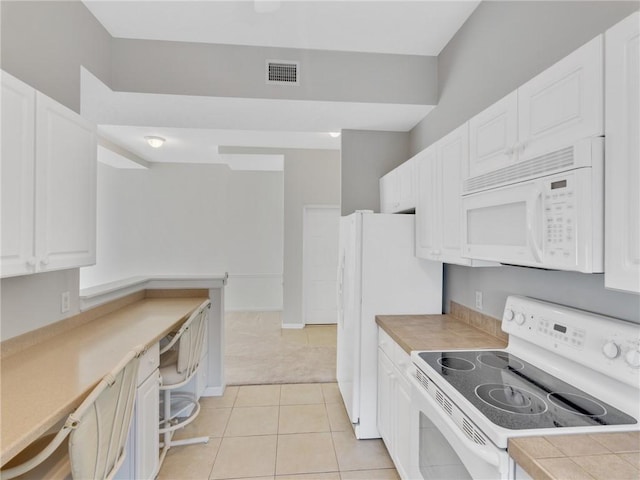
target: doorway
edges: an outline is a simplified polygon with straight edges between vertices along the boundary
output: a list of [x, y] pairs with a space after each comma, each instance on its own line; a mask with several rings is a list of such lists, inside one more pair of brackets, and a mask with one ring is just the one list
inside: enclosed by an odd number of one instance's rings
[[340, 207], [333, 205], [310, 205], [304, 207], [303, 224], [303, 324], [335, 324], [337, 320], [337, 286], [338, 244]]

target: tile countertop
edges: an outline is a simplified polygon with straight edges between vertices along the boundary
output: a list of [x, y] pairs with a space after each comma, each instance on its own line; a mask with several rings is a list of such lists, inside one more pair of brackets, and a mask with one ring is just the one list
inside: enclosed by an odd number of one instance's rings
[[640, 477], [640, 432], [626, 432], [624, 433], [613, 433], [524, 437], [509, 440], [508, 449], [511, 456], [527, 473], [537, 480], [571, 479], [576, 480], [621, 480], [625, 479], [636, 480]]
[[[518, 464], [532, 477], [537, 480], [562, 480], [566, 479], [585, 480], [605, 480], [640, 479], [640, 432], [624, 433], [591, 434], [523, 437], [509, 440], [508, 451]], [[450, 315], [382, 315], [376, 317], [376, 323], [408, 353], [412, 350], [436, 350], [490, 348], [505, 348], [508, 339], [503, 334], [498, 338], [473, 326], [471, 318], [479, 313], [465, 310], [464, 315], [470, 323]]]
[[1, 366], [2, 388], [0, 393], [1, 409], [1, 459], [2, 465], [62, 419], [78, 406], [99, 380], [115, 366], [126, 353], [136, 347], [153, 345], [176, 326], [201, 304], [204, 298], [147, 298], [128, 305], [75, 328], [3, 358]]
[[450, 315], [382, 315], [376, 316], [376, 323], [409, 354], [413, 350], [437, 350], [460, 349], [493, 348], [500, 349], [507, 347], [507, 338], [503, 336], [499, 338], [483, 331]]

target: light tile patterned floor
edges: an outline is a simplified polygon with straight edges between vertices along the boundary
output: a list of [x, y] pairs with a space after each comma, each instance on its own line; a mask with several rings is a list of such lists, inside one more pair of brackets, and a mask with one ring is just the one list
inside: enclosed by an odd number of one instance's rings
[[357, 440], [354, 434], [335, 383], [234, 386], [227, 387], [224, 397], [201, 398], [202, 409], [198, 418], [175, 437], [206, 435], [210, 437], [209, 444], [178, 447], [170, 450], [158, 477], [159, 480], [207, 479], [216, 480], [230, 479], [277, 480], [395, 480], [399, 478], [391, 460], [381, 440]]

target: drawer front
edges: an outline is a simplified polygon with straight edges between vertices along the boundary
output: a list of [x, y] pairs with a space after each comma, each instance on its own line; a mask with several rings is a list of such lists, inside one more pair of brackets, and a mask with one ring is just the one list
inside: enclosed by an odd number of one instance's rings
[[411, 359], [410, 354], [405, 351], [399, 344], [395, 343], [394, 342], [393, 362], [399, 372], [404, 378], [406, 376], [406, 372], [412, 362]]
[[140, 358], [138, 373], [138, 378], [137, 385], [140, 386], [159, 366], [159, 343], [154, 343], [156, 344], [151, 345], [147, 350]]
[[396, 345], [394, 341], [383, 329], [379, 327], [378, 330], [378, 345], [381, 350], [392, 360], [394, 359], [394, 345]]

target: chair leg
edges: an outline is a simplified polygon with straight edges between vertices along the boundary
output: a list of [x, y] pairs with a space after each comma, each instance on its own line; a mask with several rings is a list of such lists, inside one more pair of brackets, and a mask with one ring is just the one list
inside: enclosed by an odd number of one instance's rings
[[[171, 447], [178, 446], [182, 446], [203, 443], [208, 443], [209, 437], [204, 436], [177, 440], [172, 440], [173, 435], [176, 430], [171, 428], [171, 397], [170, 390], [163, 390], [163, 408], [164, 412], [163, 429], [165, 430], [163, 433], [163, 441], [159, 444], [162, 448], [159, 459], [159, 465], [162, 465], [168, 451]], [[196, 407], [196, 412], [192, 414], [194, 419], [198, 415], [200, 408], [199, 404], [196, 400], [195, 409]]]

